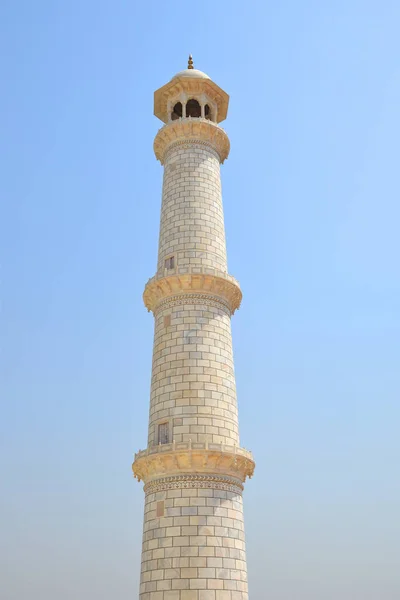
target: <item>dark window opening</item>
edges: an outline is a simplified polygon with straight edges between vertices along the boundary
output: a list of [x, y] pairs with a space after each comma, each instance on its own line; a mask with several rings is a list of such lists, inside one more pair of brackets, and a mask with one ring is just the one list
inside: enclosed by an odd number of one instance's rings
[[169, 428], [168, 423], [163, 423], [158, 425], [158, 443], [161, 444], [168, 444], [169, 442]]
[[201, 107], [198, 101], [194, 99], [190, 99], [187, 103], [186, 108], [186, 116], [189, 117], [193, 117], [197, 118], [201, 117]]
[[165, 260], [165, 268], [168, 269], [174, 269], [174, 256], [171, 256]]
[[158, 501], [156, 507], [156, 516], [159, 517], [163, 517], [165, 513], [165, 501]]
[[205, 107], [205, 118], [209, 120], [212, 120], [212, 117], [210, 108], [208, 104], [206, 104]]
[[176, 103], [171, 114], [171, 120], [176, 120], [182, 117], [183, 111], [181, 102], [177, 102], [179, 103]]

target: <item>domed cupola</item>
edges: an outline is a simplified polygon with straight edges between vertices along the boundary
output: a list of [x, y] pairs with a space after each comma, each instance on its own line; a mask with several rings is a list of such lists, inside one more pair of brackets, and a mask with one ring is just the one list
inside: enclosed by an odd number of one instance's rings
[[203, 72], [194, 68], [192, 56], [190, 54], [187, 69], [179, 72], [165, 85], [157, 90], [154, 95], [154, 113], [162, 122], [167, 123], [180, 119], [191, 118], [205, 119], [218, 123], [224, 120], [227, 115], [229, 96]]

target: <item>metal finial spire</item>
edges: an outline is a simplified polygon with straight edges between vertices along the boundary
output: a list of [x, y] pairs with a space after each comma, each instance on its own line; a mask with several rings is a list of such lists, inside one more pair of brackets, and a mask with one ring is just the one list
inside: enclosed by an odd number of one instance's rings
[[189, 56], [188, 65], [188, 69], [194, 69], [193, 63], [193, 59], [191, 53]]

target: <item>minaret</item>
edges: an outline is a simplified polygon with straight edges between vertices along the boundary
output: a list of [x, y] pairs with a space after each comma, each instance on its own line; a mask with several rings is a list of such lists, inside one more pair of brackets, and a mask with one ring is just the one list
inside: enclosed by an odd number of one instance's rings
[[155, 155], [164, 167], [157, 273], [147, 283], [143, 297], [147, 309], [153, 312], [155, 320], [151, 392], [147, 448], [134, 456], [133, 471], [136, 478], [144, 481], [145, 504], [140, 593], [140, 600], [248, 600], [248, 592], [242, 498], [243, 485], [247, 476], [251, 477], [255, 466], [251, 453], [240, 446], [230, 318], [241, 303], [242, 294], [238, 282], [228, 274], [220, 176], [220, 166], [228, 156], [230, 146], [228, 136], [218, 124], [226, 118], [229, 98], [206, 74], [194, 68], [191, 56], [187, 68], [176, 75], [154, 94], [154, 114], [166, 124], [158, 131], [154, 143]]

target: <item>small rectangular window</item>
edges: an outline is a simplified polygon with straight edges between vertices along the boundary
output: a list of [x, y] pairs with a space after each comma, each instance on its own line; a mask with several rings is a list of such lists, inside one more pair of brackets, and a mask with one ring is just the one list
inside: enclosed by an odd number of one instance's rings
[[158, 425], [158, 443], [161, 444], [168, 444], [169, 442], [169, 425], [167, 421], [166, 423], [162, 423]]
[[156, 516], [159, 517], [163, 517], [164, 515], [165, 509], [165, 505], [164, 501], [159, 501], [157, 502], [156, 511]]
[[164, 327], [169, 327], [171, 324], [171, 315], [169, 314], [164, 316]]
[[165, 268], [170, 270], [173, 269], [174, 269], [175, 265], [174, 255], [165, 260]]

